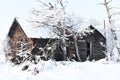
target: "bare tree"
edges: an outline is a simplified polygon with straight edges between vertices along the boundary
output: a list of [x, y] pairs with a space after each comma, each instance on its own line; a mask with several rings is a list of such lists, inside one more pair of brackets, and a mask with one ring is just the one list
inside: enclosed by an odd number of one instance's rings
[[[111, 10], [114, 8], [109, 6], [109, 4], [113, 1], [111, 0], [107, 1], [109, 0], [105, 0], [103, 1], [105, 2], [100, 4], [104, 5], [106, 10], [108, 19], [109, 26], [109, 30], [110, 34], [109, 32], [110, 36], [108, 36], [112, 38], [108, 38], [112, 40], [112, 42], [117, 50], [118, 54], [118, 58], [120, 54], [120, 47], [118, 45], [118, 41], [117, 43], [118, 39], [118, 38], [116, 34], [116, 30], [113, 29], [114, 22], [112, 17], [117, 14], [119, 13], [117, 12], [112, 13]], [[113, 50], [108, 49], [111, 51], [109, 51], [110, 53], [111, 54]], [[109, 43], [110, 43], [110, 42], [109, 41]], [[113, 49], [113, 48], [112, 47], [112, 49]]]
[[[75, 17], [72, 17], [68, 13], [66, 10], [66, 1], [64, 0], [55, 0], [50, 2], [50, 0], [47, 2], [40, 0], [38, 1], [41, 7], [40, 6], [38, 10], [36, 9], [35, 8], [32, 12], [34, 15], [31, 20], [38, 25], [40, 25], [37, 27], [44, 27], [46, 26], [51, 28], [53, 32], [59, 36], [59, 40], [60, 39], [62, 40], [62, 44], [65, 44], [63, 45], [62, 45], [64, 56], [64, 60], [67, 60], [66, 54], [67, 56], [66, 47], [66, 37], [70, 35], [65, 34], [67, 33], [65, 32], [68, 31], [74, 34], [75, 30], [76, 29], [74, 28], [79, 26], [77, 25], [81, 23], [81, 18], [77, 21], [75, 21]], [[78, 59], [81, 61], [79, 57]], [[72, 19], [74, 18], [74, 20]]]

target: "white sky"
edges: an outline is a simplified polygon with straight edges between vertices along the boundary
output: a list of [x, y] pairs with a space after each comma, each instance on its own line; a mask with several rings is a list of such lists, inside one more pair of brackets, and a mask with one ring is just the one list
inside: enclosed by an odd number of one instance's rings
[[[1, 34], [0, 39], [1, 39], [7, 34], [10, 27], [13, 21], [14, 17], [20, 17], [20, 18], [22, 17], [23, 18], [29, 15], [31, 10], [35, 5], [36, 1], [35, 3], [35, 0], [0, 0], [0, 36]], [[98, 20], [104, 20], [106, 17], [106, 13], [104, 7], [102, 5], [98, 5], [99, 3], [103, 1], [104, 0], [69, 0], [69, 3], [70, 11], [79, 16], [86, 18], [96, 18]], [[119, 0], [115, 0], [113, 1], [117, 1], [119, 2], [118, 5], [120, 2]], [[116, 3], [115, 4], [116, 6]]]

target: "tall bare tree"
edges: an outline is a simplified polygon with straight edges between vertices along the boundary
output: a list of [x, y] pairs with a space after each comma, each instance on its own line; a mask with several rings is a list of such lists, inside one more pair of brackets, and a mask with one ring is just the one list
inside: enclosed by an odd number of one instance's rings
[[[112, 17], [117, 14], [119, 13], [117, 12], [112, 13], [111, 10], [114, 8], [109, 5], [112, 1], [113, 0], [105, 0], [103, 1], [105, 2], [100, 4], [104, 5], [107, 13], [108, 20], [110, 33], [111, 35], [112, 42], [117, 50], [118, 54], [118, 58], [119, 58], [120, 52], [120, 47], [118, 45], [118, 38], [116, 34], [116, 30], [114, 29], [113, 28], [113, 23], [114, 25], [113, 18]], [[112, 53], [113, 50], [108, 51], [111, 53]]]

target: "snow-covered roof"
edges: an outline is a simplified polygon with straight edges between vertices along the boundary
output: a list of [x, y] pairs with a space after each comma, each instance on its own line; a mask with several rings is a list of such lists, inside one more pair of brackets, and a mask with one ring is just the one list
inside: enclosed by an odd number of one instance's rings
[[[56, 38], [57, 36], [51, 29], [50, 27], [45, 27], [47, 26], [43, 27], [36, 27], [39, 25], [36, 25], [32, 22], [26, 19], [19, 18], [15, 18], [20, 25], [23, 30], [27, 36], [27, 37], [32, 38]], [[89, 26], [90, 26], [87, 22], [85, 23], [83, 23], [79, 29], [78, 32], [86, 31], [84, 30]], [[102, 30], [101, 32], [98, 28], [97, 30], [99, 30], [102, 35], [104, 35], [104, 31]]]
[[32, 38], [53, 38], [57, 37], [54, 33], [50, 28], [51, 27], [38, 27], [36, 26], [31, 22], [27, 20], [19, 18], [16, 18], [16, 19], [24, 31], [27, 36], [27, 37]]
[[[106, 37], [105, 30], [103, 27], [103, 25], [99, 25], [89, 24], [87, 21], [83, 23], [80, 28], [82, 29], [79, 29], [79, 33], [85, 35], [87, 35], [84, 33], [94, 33], [94, 31], [100, 32], [98, 33], [100, 34], [104, 37]], [[91, 27], [93, 28], [90, 28]]]

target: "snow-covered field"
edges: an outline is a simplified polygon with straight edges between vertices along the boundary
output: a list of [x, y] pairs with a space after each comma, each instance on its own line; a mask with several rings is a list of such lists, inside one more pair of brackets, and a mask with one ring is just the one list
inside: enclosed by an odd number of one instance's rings
[[[1, 61], [0, 64], [0, 80], [120, 80], [120, 63], [106, 62], [103, 60], [102, 60], [95, 62], [88, 62], [90, 61], [82, 62], [68, 62], [70, 61], [64, 62], [57, 62], [49, 60], [50, 61], [41, 61], [37, 64], [34, 64], [27, 62], [20, 65], [14, 65], [10, 63]], [[23, 66], [26, 66], [24, 65], [29, 65], [28, 69], [23, 71], [22, 70]]]

